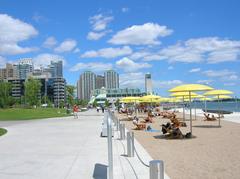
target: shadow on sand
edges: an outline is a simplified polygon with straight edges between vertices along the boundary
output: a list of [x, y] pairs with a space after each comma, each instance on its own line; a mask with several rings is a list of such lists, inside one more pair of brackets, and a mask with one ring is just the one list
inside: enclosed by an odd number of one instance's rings
[[195, 125], [192, 127], [201, 128], [221, 128], [221, 126], [216, 125], [218, 126], [214, 125]]
[[154, 139], [159, 139], [172, 140], [187, 140], [196, 138], [196, 136], [191, 136], [191, 138], [183, 138], [175, 139], [177, 138], [172, 138], [166, 135], [157, 135], [152, 137], [156, 138]]
[[109, 166], [98, 163], [96, 163], [94, 168], [93, 177], [95, 179], [107, 179], [107, 167]]

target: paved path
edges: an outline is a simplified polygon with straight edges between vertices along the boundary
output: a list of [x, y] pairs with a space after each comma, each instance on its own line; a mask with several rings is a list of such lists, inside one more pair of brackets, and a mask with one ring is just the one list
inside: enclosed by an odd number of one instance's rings
[[[107, 179], [107, 138], [100, 137], [102, 118], [103, 118], [102, 114], [94, 111], [86, 111], [88, 112], [81, 113], [79, 119], [73, 119], [73, 117], [58, 118], [35, 120], [20, 122], [0, 122], [0, 127], [5, 127], [8, 131], [8, 133], [0, 138], [0, 179], [89, 179], [87, 178], [103, 179]], [[123, 155], [126, 154], [126, 141], [119, 141], [117, 132], [113, 141], [114, 159], [114, 178], [140, 178], [148, 178], [149, 174], [149, 169], [141, 164], [136, 157], [132, 158], [128, 158]], [[143, 159], [148, 162], [151, 158], [136, 140], [136, 146]]]

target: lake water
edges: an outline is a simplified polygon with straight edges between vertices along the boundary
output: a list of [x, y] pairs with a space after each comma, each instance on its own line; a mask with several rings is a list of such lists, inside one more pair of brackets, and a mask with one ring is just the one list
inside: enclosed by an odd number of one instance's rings
[[[217, 110], [217, 109], [229, 111], [236, 112], [240, 112], [240, 102], [234, 102], [230, 101], [232, 102], [206, 102], [207, 106], [207, 109], [213, 110]], [[205, 107], [205, 102], [196, 102], [192, 103], [193, 108], [195, 105], [197, 109], [198, 108], [204, 109]]]

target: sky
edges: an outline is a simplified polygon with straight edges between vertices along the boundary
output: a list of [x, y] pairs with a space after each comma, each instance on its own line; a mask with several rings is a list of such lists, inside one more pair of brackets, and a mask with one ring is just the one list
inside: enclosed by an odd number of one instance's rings
[[139, 88], [144, 90], [144, 73], [151, 73], [155, 93], [164, 96], [168, 95], [168, 89], [181, 84], [194, 83], [206, 84], [216, 89], [225, 89], [233, 91], [235, 96], [240, 96], [239, 86], [240, 82], [240, 10], [240, 1], [236, 0], [180, 0], [114, 0], [90, 0], [86, 1], [68, 0], [47, 0], [36, 1], [24, 0], [0, 0], [0, 67], [4, 67], [7, 62], [15, 62], [21, 58], [33, 58], [36, 68], [49, 64], [51, 60], [64, 60], [64, 76], [69, 84], [75, 85], [81, 73], [89, 69], [97, 74], [103, 74], [103, 70], [114, 69], [120, 74], [120, 88]]

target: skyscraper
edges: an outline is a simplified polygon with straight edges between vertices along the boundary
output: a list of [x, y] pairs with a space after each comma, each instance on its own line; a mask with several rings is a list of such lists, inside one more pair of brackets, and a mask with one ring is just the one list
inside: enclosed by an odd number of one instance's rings
[[152, 84], [151, 75], [152, 74], [149, 73], [145, 74], [145, 90], [146, 94], [152, 94]]
[[96, 81], [96, 76], [93, 72], [89, 71], [85, 71], [84, 73], [80, 75], [80, 78], [77, 83], [77, 93], [78, 99], [82, 99], [89, 100], [91, 96], [90, 97], [91, 91], [95, 89]]
[[96, 78], [96, 87], [94, 88], [98, 89], [102, 89], [100, 88], [105, 87], [105, 80], [104, 76], [100, 75], [97, 75]]
[[19, 78], [22, 79], [26, 79], [28, 74], [33, 72], [34, 66], [33, 68], [33, 63], [31, 58], [27, 58], [25, 59], [21, 59], [18, 64], [18, 68], [17, 66], [19, 73]]
[[17, 66], [18, 65], [7, 63], [6, 66], [6, 68], [1, 68], [0, 71], [0, 79], [17, 79], [19, 76], [19, 72]]
[[119, 88], [119, 74], [113, 70], [108, 70], [104, 72], [105, 82], [105, 87], [108, 89], [112, 89]]
[[62, 77], [63, 77], [63, 65], [62, 61], [51, 61], [51, 64], [47, 66], [49, 67], [43, 69], [44, 72], [49, 72], [53, 78]]

